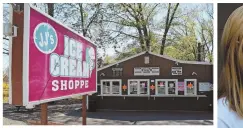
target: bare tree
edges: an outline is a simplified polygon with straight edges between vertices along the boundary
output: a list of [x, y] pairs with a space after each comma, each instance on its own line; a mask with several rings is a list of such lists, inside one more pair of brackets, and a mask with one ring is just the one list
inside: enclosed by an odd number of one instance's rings
[[54, 17], [54, 3], [47, 3], [48, 10], [48, 14], [53, 17]]
[[201, 9], [205, 11], [209, 18], [205, 19], [202, 15], [197, 18], [197, 21], [199, 25], [199, 29], [198, 31], [199, 37], [198, 37], [202, 45], [201, 50], [202, 58], [204, 61], [207, 57], [211, 63], [212, 62], [213, 48], [213, 16], [213, 9], [212, 4], [208, 4]]
[[151, 43], [151, 34], [152, 32], [150, 28], [150, 21], [151, 21], [154, 14], [155, 10], [159, 4], [143, 4], [139, 3], [129, 4], [123, 3], [121, 4], [110, 4], [110, 10], [114, 10], [112, 11], [107, 13], [104, 22], [112, 23], [115, 27], [113, 27], [117, 29], [111, 29], [107, 30], [110, 31], [114, 34], [118, 36], [124, 36], [124, 38], [126, 38], [139, 41], [141, 49], [144, 51], [149, 50]]
[[170, 3], [169, 2], [168, 9], [166, 19], [164, 33], [162, 39], [162, 43], [160, 51], [160, 54], [163, 55], [164, 53], [165, 46], [167, 34], [170, 28], [174, 18], [176, 12], [179, 5], [179, 3], [175, 4], [174, 6]]

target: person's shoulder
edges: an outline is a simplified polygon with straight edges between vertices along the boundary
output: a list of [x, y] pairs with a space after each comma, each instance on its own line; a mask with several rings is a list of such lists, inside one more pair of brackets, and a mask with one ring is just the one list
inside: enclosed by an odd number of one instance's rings
[[226, 98], [220, 98], [218, 101], [218, 120], [226, 126], [230, 128], [231, 126], [232, 128], [232, 121], [233, 121], [231, 117], [232, 116], [232, 112], [230, 112], [230, 110], [228, 106], [228, 104], [226, 100]]
[[228, 108], [228, 103], [226, 102], [226, 98], [220, 98], [218, 101], [218, 118], [223, 119], [221, 118], [225, 118], [225, 115], [227, 115], [231, 113], [229, 107]]
[[227, 98], [220, 98], [218, 101], [218, 120], [222, 121], [224, 124], [231, 128], [239, 128], [238, 126], [240, 123], [241, 127], [243, 124], [243, 120], [238, 116], [236, 112], [235, 112], [229, 108], [228, 103], [226, 99]]

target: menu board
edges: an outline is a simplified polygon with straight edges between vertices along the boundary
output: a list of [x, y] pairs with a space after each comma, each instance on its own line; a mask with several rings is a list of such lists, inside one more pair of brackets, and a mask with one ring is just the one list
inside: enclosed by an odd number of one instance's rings
[[207, 91], [211, 91], [212, 89], [212, 84], [208, 82], [199, 82], [199, 91], [203, 92]]
[[160, 68], [158, 67], [135, 67], [134, 70], [134, 76], [148, 76], [159, 75], [160, 73]]
[[172, 75], [182, 75], [182, 67], [172, 67], [171, 70]]

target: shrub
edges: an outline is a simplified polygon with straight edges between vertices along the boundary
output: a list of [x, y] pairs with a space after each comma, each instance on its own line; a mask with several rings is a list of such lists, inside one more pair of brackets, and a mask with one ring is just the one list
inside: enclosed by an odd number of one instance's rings
[[6, 103], [8, 102], [9, 92], [9, 88], [8, 83], [3, 83], [3, 102]]
[[8, 83], [3, 83], [3, 90], [8, 90], [9, 88]]
[[5, 90], [3, 90], [3, 97], [9, 97], [9, 93], [7, 89], [7, 91]]

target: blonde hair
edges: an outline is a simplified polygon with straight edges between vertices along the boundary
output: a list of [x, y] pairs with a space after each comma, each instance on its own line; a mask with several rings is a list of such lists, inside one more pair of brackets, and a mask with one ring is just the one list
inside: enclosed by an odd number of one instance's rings
[[230, 109], [234, 110], [239, 116], [243, 118], [243, 66], [243, 6], [242, 6], [238, 8], [230, 15], [224, 27], [224, 30], [222, 36], [221, 42], [222, 48], [221, 46], [222, 57], [224, 58], [222, 71], [219, 84], [219, 97], [226, 97], [226, 101], [228, 102]]

